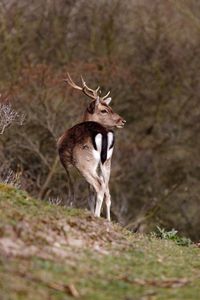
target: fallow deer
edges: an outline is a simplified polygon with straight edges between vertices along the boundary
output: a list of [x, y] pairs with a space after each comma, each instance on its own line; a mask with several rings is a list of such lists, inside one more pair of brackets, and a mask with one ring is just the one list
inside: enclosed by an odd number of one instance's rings
[[117, 128], [122, 128], [126, 121], [111, 109], [109, 105], [112, 99], [108, 96], [110, 92], [109, 92], [103, 97], [99, 97], [99, 87], [95, 90], [88, 87], [81, 76], [82, 83], [82, 87], [75, 84], [68, 73], [68, 78], [64, 80], [75, 89], [82, 91], [85, 94], [92, 99], [92, 100], [87, 107], [83, 116], [83, 122], [76, 125], [66, 131], [58, 140], [58, 150], [61, 162], [68, 173], [68, 166], [72, 165], [79, 170], [89, 184], [93, 187], [97, 194], [96, 201], [96, 206], [93, 212], [94, 212], [95, 216], [100, 217], [101, 209], [103, 200], [105, 196], [107, 218], [110, 222], [110, 214], [111, 198], [108, 185], [110, 176], [111, 164], [111, 160], [114, 144], [114, 133], [112, 129]]

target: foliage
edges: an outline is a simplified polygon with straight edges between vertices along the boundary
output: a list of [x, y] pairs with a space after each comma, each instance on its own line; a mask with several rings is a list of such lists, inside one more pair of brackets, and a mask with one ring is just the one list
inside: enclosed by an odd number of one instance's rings
[[160, 239], [173, 240], [177, 245], [184, 246], [189, 246], [191, 245], [191, 241], [190, 239], [185, 237], [181, 237], [177, 235], [178, 231], [174, 229], [170, 230], [171, 231], [167, 231], [163, 228], [159, 228], [161, 227], [157, 226], [157, 231], [155, 233], [156, 236], [162, 238]]
[[12, 169], [6, 168], [5, 170], [5, 167], [0, 167], [0, 182], [3, 183], [12, 185], [14, 187], [18, 187], [18, 189], [21, 185], [20, 180], [21, 175], [18, 171], [18, 173], [13, 171]]

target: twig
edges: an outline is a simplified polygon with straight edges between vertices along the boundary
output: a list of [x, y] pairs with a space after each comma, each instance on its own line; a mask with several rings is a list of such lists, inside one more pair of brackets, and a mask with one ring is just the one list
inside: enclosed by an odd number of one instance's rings
[[48, 186], [53, 176], [56, 171], [57, 166], [58, 164], [59, 158], [57, 155], [54, 160], [53, 164], [47, 176], [45, 181], [42, 186], [38, 195], [39, 198], [43, 198], [45, 194], [46, 190], [46, 189]]

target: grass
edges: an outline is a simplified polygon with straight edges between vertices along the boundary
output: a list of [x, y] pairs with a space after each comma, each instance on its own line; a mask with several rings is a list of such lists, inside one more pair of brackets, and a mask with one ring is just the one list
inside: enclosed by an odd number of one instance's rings
[[173, 240], [163, 239], [152, 236], [133, 234], [116, 224], [109, 223], [103, 219], [98, 219], [90, 215], [87, 211], [65, 208], [48, 204], [32, 198], [24, 192], [7, 185], [0, 185], [0, 288], [1, 292], [0, 299], [4, 300], [17, 299], [57, 299], [110, 300], [114, 299], [129, 300], [188, 299], [186, 300], [199, 299], [200, 289], [199, 281], [200, 277], [200, 251], [198, 247], [191, 245], [184, 247], [177, 245]]

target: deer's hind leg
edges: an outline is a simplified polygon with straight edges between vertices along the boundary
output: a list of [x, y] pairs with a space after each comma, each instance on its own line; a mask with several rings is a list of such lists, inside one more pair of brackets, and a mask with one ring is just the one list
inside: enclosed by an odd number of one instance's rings
[[88, 200], [88, 204], [91, 212], [94, 214], [95, 210], [96, 201], [96, 197], [95, 196], [93, 186], [92, 188], [91, 184], [88, 183], [88, 191], [89, 195]]
[[102, 177], [104, 181], [104, 185], [105, 189], [104, 190], [105, 194], [106, 212], [106, 216], [108, 221], [110, 221], [111, 220], [110, 215], [111, 202], [111, 198], [109, 188], [109, 183], [111, 167], [111, 157], [104, 162], [105, 163], [100, 165], [102, 174]]
[[87, 168], [80, 170], [79, 168], [79, 170], [85, 178], [88, 183], [93, 187], [96, 192], [97, 196], [96, 201], [96, 205], [95, 210], [94, 212], [95, 216], [100, 217], [101, 209], [103, 201], [105, 189], [105, 185], [103, 180], [104, 179], [98, 176], [96, 168], [93, 166], [94, 167]]
[[98, 169], [100, 157], [99, 155], [99, 159], [96, 152], [94, 156], [93, 150], [89, 151], [84, 151], [84, 149], [83, 149], [80, 155], [80, 149], [79, 151], [79, 155], [77, 155], [76, 163], [76, 167], [86, 180], [94, 189], [97, 195], [96, 200], [96, 205], [94, 213], [96, 217], [97, 216], [100, 217], [101, 209], [103, 201], [105, 190], [105, 186], [103, 178], [99, 176], [97, 171]]

